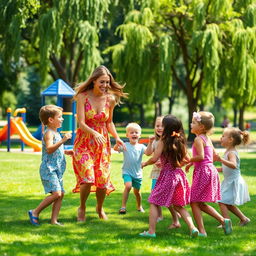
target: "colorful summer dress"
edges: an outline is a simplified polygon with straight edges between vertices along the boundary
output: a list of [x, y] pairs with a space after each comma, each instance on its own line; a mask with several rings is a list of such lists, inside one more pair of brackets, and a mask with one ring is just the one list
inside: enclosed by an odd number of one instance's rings
[[[221, 199], [220, 192], [220, 184], [218, 172], [216, 168], [213, 164], [213, 147], [208, 144], [208, 140], [205, 136], [201, 135], [199, 137], [203, 140], [205, 144], [204, 151], [204, 159], [199, 162], [194, 162], [194, 166], [193, 179], [191, 189], [191, 202], [216, 202]], [[196, 149], [193, 145], [192, 148], [193, 156], [197, 155]]]
[[151, 203], [160, 206], [170, 207], [171, 205], [184, 206], [190, 203], [190, 188], [185, 174], [181, 168], [177, 168], [173, 167], [171, 163], [166, 160], [164, 156], [161, 156], [161, 163], [162, 167], [159, 178], [158, 178], [155, 186], [150, 195], [148, 199], [149, 203]]
[[[63, 191], [64, 193], [63, 182], [63, 175], [65, 171], [66, 167], [66, 164], [64, 152], [64, 147], [62, 143], [62, 145], [58, 147], [58, 149], [51, 154], [46, 153], [46, 145], [44, 140], [44, 136], [43, 135], [42, 144], [42, 162], [40, 166], [40, 175], [43, 186], [46, 194], [49, 193], [57, 191]], [[53, 144], [55, 144], [61, 140], [62, 139], [59, 133], [49, 129], [46, 129], [44, 134], [48, 131], [49, 131], [53, 133]]]
[[106, 142], [102, 144], [97, 144], [92, 134], [84, 132], [79, 127], [77, 130], [74, 146], [73, 166], [76, 177], [77, 182], [76, 186], [73, 190], [74, 194], [75, 193], [80, 191], [80, 184], [85, 183], [92, 183], [91, 189], [92, 193], [96, 191], [96, 188], [106, 189], [106, 195], [115, 190], [110, 180], [110, 166], [111, 146], [107, 128], [106, 124], [109, 117], [109, 95], [106, 96], [106, 102], [104, 107], [102, 111], [98, 113], [93, 109], [88, 98], [87, 94], [85, 92], [85, 102], [84, 106], [85, 110], [85, 122], [88, 126], [104, 136], [106, 138]]
[[228, 154], [232, 152], [233, 153], [234, 153], [236, 157], [237, 165], [235, 169], [230, 168], [223, 164], [222, 165], [222, 169], [224, 177], [224, 179], [221, 184], [221, 199], [219, 202], [230, 205], [241, 205], [245, 203], [250, 200], [250, 198], [247, 185], [241, 175], [240, 168], [240, 159], [238, 155], [237, 151], [230, 151], [225, 153], [224, 158], [226, 160], [228, 160]]

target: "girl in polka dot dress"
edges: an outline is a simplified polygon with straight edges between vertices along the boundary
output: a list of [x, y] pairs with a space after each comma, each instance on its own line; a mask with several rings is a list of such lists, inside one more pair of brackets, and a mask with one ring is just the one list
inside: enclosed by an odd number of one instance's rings
[[212, 128], [214, 124], [214, 116], [209, 112], [194, 112], [192, 121], [191, 126], [191, 133], [196, 135], [192, 148], [193, 157], [189, 160], [189, 164], [185, 167], [187, 172], [191, 166], [194, 165], [193, 179], [192, 183], [191, 192], [191, 204], [192, 210], [199, 232], [199, 236], [206, 237], [207, 235], [204, 226], [202, 215], [202, 211], [208, 214], [218, 220], [221, 224], [224, 230], [224, 234], [230, 234], [232, 231], [232, 227], [231, 220], [223, 218], [214, 208], [206, 204], [206, 202], [216, 202], [221, 199], [220, 194], [220, 185], [219, 178], [217, 170], [213, 164], [213, 156], [215, 152], [212, 143], [210, 139], [207, 135]]
[[156, 163], [160, 157], [161, 163], [161, 170], [160, 175], [156, 182], [156, 184], [148, 200], [150, 204], [149, 230], [138, 234], [143, 237], [156, 237], [155, 232], [159, 208], [162, 206], [169, 208], [173, 205], [175, 210], [182, 216], [189, 228], [191, 236], [194, 237], [198, 236], [199, 232], [194, 225], [191, 217], [184, 206], [190, 203], [190, 188], [185, 174], [181, 168], [187, 155], [186, 145], [186, 141], [182, 124], [174, 115], [168, 115], [164, 117], [162, 122], [163, 126], [163, 132], [152, 157], [146, 162], [142, 163], [142, 167]]

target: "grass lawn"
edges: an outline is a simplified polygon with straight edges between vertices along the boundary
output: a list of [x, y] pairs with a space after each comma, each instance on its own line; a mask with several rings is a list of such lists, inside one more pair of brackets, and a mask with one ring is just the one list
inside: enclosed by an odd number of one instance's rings
[[[256, 255], [256, 229], [255, 206], [256, 198], [255, 194], [256, 188], [256, 152], [240, 153], [243, 176], [248, 184], [252, 201], [240, 207], [252, 221], [248, 226], [242, 227], [237, 225], [238, 219], [232, 215], [233, 227], [233, 233], [229, 236], [225, 236], [222, 230], [216, 228], [218, 223], [208, 215], [204, 215], [204, 219], [208, 237], [191, 239], [188, 233], [188, 228], [181, 219], [182, 229], [168, 230], [167, 227], [170, 223], [170, 216], [167, 210], [163, 210], [164, 220], [157, 225], [157, 239], [148, 239], [139, 237], [138, 233], [148, 229], [148, 216], [149, 206], [147, 199], [149, 195], [151, 181], [149, 177], [151, 167], [144, 168], [144, 177], [142, 190], [143, 198], [143, 205], [147, 213], [143, 214], [136, 211], [134, 195], [131, 194], [128, 203], [128, 211], [126, 215], [118, 215], [123, 187], [121, 175], [122, 154], [112, 154], [112, 180], [117, 190], [105, 200], [105, 210], [109, 217], [108, 221], [99, 220], [95, 212], [95, 195], [91, 193], [87, 208], [87, 223], [76, 223], [76, 214], [79, 198], [79, 194], [72, 194], [71, 190], [75, 183], [75, 178], [72, 170], [71, 159], [67, 157], [68, 166], [64, 177], [66, 193], [60, 213], [59, 220], [65, 224], [63, 227], [49, 225], [51, 208], [44, 210], [40, 217], [41, 227], [33, 227], [28, 220], [27, 211], [37, 206], [44, 197], [43, 188], [41, 184], [38, 171], [41, 156], [37, 154], [28, 154], [0, 152], [0, 255], [11, 256], [46, 255], [110, 255], [214, 255]], [[191, 182], [191, 172], [188, 176]], [[186, 207], [191, 212], [190, 207]]]

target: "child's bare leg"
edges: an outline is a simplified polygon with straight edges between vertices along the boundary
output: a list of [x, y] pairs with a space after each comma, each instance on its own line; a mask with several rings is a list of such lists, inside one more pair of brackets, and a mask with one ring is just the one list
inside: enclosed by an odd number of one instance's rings
[[192, 229], [196, 229], [196, 228], [193, 222], [192, 218], [185, 208], [181, 206], [174, 206], [174, 209], [178, 212], [179, 212], [181, 216], [184, 220], [188, 226], [190, 231], [194, 230]]
[[223, 217], [226, 218], [230, 219], [230, 217], [228, 213], [228, 208], [226, 204], [220, 203], [219, 204], [220, 210]]
[[201, 210], [202, 211], [213, 217], [217, 220], [223, 225], [224, 225], [224, 217], [219, 214], [214, 208], [204, 203], [201, 203], [200, 201], [199, 206]]
[[160, 206], [158, 209], [158, 219], [162, 220], [163, 218], [162, 212], [162, 208]]
[[98, 214], [100, 219], [108, 220], [106, 219], [108, 219], [106, 214], [105, 213], [103, 209], [103, 204], [105, 199], [106, 193], [106, 189], [101, 189], [97, 188], [96, 190], [96, 194], [97, 202], [96, 210]]
[[249, 220], [250, 222], [249, 218], [244, 215], [239, 208], [233, 205], [227, 205], [227, 208], [240, 219], [240, 223], [241, 223], [245, 222]]
[[58, 217], [62, 202], [63, 196], [64, 198], [64, 193], [62, 192], [60, 197], [53, 202], [52, 207], [51, 223], [51, 224], [55, 224], [58, 223]]
[[91, 188], [92, 184], [90, 183], [84, 183], [80, 185], [80, 205], [78, 209], [77, 220], [77, 221], [84, 222], [85, 220], [85, 214], [86, 206], [86, 202], [90, 193]]
[[158, 209], [160, 206], [154, 204], [150, 204], [150, 208], [149, 221], [149, 232], [150, 234], [154, 234], [156, 230], [156, 226], [158, 215]]
[[178, 213], [174, 208], [172, 205], [168, 208], [172, 216], [172, 224], [167, 228], [171, 229], [176, 228], [180, 228], [181, 226], [179, 220]]
[[126, 208], [127, 201], [128, 201], [129, 194], [132, 187], [132, 183], [130, 182], [126, 182], [125, 185], [124, 192], [123, 190], [122, 204], [122, 208]]
[[[61, 191], [54, 191], [56, 192], [52, 192], [52, 194], [46, 197], [38, 206], [38, 207], [33, 210], [32, 211], [33, 216], [35, 217], [39, 217], [40, 214], [42, 210], [43, 210], [51, 204], [60, 197], [61, 197]], [[37, 222], [36, 219], [35, 222]]]
[[137, 210], [140, 211], [144, 212], [144, 210], [141, 203], [142, 201], [142, 199], [141, 194], [139, 189], [135, 188], [133, 190], [134, 192], [135, 198], [136, 196]]
[[204, 226], [201, 210], [199, 206], [199, 203], [197, 202], [193, 202], [190, 204], [191, 206], [194, 218], [198, 228], [199, 232], [203, 234], [207, 234], [206, 233]]

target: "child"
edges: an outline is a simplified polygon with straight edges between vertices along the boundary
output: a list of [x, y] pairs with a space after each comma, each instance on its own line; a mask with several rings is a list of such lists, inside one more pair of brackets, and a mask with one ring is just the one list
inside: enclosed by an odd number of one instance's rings
[[250, 219], [243, 214], [236, 205], [241, 205], [251, 200], [250, 199], [247, 186], [244, 180], [241, 175], [240, 170], [240, 161], [236, 147], [242, 143], [246, 145], [249, 141], [249, 133], [246, 131], [243, 132], [236, 128], [226, 128], [223, 133], [221, 140], [221, 145], [226, 148], [226, 151], [223, 158], [217, 156], [216, 160], [222, 162], [222, 168], [217, 169], [220, 171], [223, 171], [224, 179], [221, 185], [221, 199], [219, 202], [220, 209], [223, 217], [230, 219], [228, 212], [229, 211], [236, 215], [240, 220], [239, 226], [244, 226], [250, 222]]
[[148, 200], [150, 204], [149, 230], [138, 234], [143, 237], [156, 237], [155, 231], [158, 215], [158, 210], [161, 205], [169, 208], [172, 204], [175, 210], [180, 213], [180, 214], [185, 221], [189, 228], [191, 236], [194, 237], [198, 236], [199, 232], [194, 225], [191, 217], [184, 207], [185, 205], [189, 204], [190, 190], [188, 182], [185, 174], [181, 168], [186, 157], [187, 152], [186, 149], [186, 141], [181, 121], [171, 114], [164, 117], [162, 122], [163, 126], [163, 132], [153, 156], [146, 162], [142, 163], [142, 167], [156, 163], [160, 157], [161, 161], [161, 171], [155, 187], [152, 192]]
[[189, 161], [190, 162], [186, 167], [186, 172], [194, 163], [194, 168], [192, 185], [191, 190], [191, 205], [193, 214], [199, 230], [199, 236], [206, 237], [207, 234], [204, 227], [202, 215], [202, 211], [208, 214], [216, 219], [220, 222], [224, 229], [225, 234], [230, 234], [232, 231], [232, 225], [230, 219], [225, 219], [212, 207], [206, 204], [206, 202], [216, 202], [220, 200], [220, 186], [218, 173], [213, 163], [213, 159], [214, 149], [211, 141], [207, 135], [212, 128], [214, 124], [214, 116], [209, 112], [194, 112], [192, 121], [191, 126], [191, 133], [196, 135], [192, 148], [193, 156]]
[[125, 143], [125, 148], [120, 147], [116, 144], [113, 149], [120, 152], [123, 152], [124, 160], [122, 170], [122, 174], [125, 186], [122, 201], [122, 205], [119, 211], [119, 214], [126, 214], [126, 205], [129, 195], [131, 188], [133, 187], [137, 203], [137, 210], [143, 213], [145, 212], [142, 206], [141, 200], [142, 200], [141, 196], [140, 191], [142, 180], [142, 172], [141, 165], [142, 157], [145, 151], [146, 146], [138, 143], [141, 133], [141, 128], [138, 124], [134, 123], [129, 123], [126, 127], [126, 135], [129, 140], [130, 141]]
[[[151, 155], [155, 150], [162, 134], [163, 130], [162, 121], [164, 117], [160, 116], [156, 118], [155, 123], [154, 129], [155, 135], [149, 137], [149, 143], [145, 152], [146, 155]], [[152, 181], [151, 191], [152, 190], [153, 190], [155, 186], [157, 180], [160, 174], [161, 167], [161, 163], [159, 159], [153, 166], [150, 177], [151, 177]], [[170, 206], [170, 211], [172, 215], [173, 221], [173, 223], [168, 227], [169, 229], [178, 228], [181, 226], [179, 222], [179, 219], [177, 213], [173, 208], [174, 207]], [[158, 209], [158, 217], [157, 222], [163, 220], [162, 211], [160, 206]]]
[[[62, 108], [58, 107], [54, 105], [46, 105], [41, 108], [39, 113], [39, 117], [42, 123], [47, 126], [42, 139], [42, 162], [40, 168], [40, 174], [42, 183], [44, 187], [45, 193], [52, 193], [48, 196], [34, 209], [28, 211], [29, 218], [32, 225], [39, 226], [39, 216], [42, 210], [52, 204], [51, 224], [62, 225], [62, 224], [58, 222], [58, 215], [61, 207], [62, 199], [64, 195], [63, 181], [62, 177], [66, 167], [63, 144], [69, 139], [71, 138], [71, 134], [65, 134], [62, 139], [60, 135], [56, 130], [61, 127], [63, 121], [62, 114]], [[72, 150], [67, 150], [69, 151], [65, 151], [66, 154], [72, 155]]]

